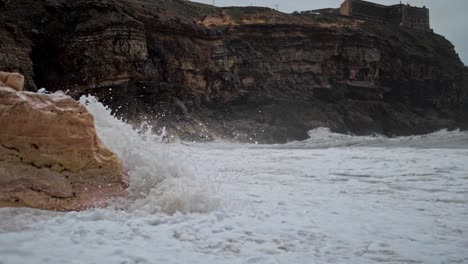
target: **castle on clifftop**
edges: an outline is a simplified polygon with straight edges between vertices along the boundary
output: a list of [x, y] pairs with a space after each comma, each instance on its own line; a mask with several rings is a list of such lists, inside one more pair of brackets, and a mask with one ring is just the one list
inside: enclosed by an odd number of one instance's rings
[[355, 17], [361, 19], [390, 23], [406, 27], [427, 31], [431, 31], [429, 15], [429, 9], [424, 6], [423, 8], [402, 4], [402, 3], [394, 5], [388, 6], [378, 4], [361, 0], [345, 0], [341, 5], [339, 12], [342, 15]]

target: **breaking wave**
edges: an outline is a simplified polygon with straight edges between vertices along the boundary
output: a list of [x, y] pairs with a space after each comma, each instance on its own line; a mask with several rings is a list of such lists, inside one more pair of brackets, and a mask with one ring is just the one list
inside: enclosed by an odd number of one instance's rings
[[399, 147], [422, 148], [468, 148], [468, 132], [459, 130], [449, 131], [444, 129], [430, 134], [390, 138], [381, 135], [367, 136], [359, 136], [335, 133], [328, 128], [318, 128], [308, 132], [309, 139], [303, 141], [293, 142], [283, 145], [274, 145], [278, 148], [325, 148], [348, 147]]
[[214, 195], [213, 190], [209, 182], [201, 177], [195, 177], [196, 173], [183, 161], [186, 154], [183, 149], [173, 145], [162, 144], [164, 135], [156, 135], [151, 132], [151, 127], [144, 125], [139, 129], [135, 129], [130, 125], [112, 115], [111, 110], [106, 107], [93, 96], [81, 96], [80, 101], [94, 117], [97, 133], [104, 144], [108, 147], [121, 159], [124, 168], [129, 174], [129, 201], [118, 201], [118, 206], [133, 212], [154, 213], [161, 212], [171, 214], [178, 212], [209, 212], [218, 206], [218, 202]]
[[[152, 134], [151, 127], [145, 124], [139, 129], [135, 129], [130, 125], [112, 115], [111, 110], [105, 106], [92, 96], [82, 96], [80, 101], [94, 117], [97, 132], [101, 139], [122, 161], [123, 165], [129, 176], [129, 199], [125, 201], [119, 201], [116, 206], [122, 207], [130, 212], [140, 212], [153, 214], [160, 212], [171, 214], [178, 212], [209, 212], [218, 207], [219, 203], [215, 193], [213, 184], [209, 179], [205, 179], [183, 162], [187, 155], [187, 148], [181, 144], [163, 144], [165, 136], [164, 132], [160, 135]], [[352, 147], [401, 147], [424, 148], [468, 148], [468, 132], [456, 130], [452, 131], [442, 130], [431, 134], [414, 136], [390, 138], [381, 135], [367, 136], [359, 136], [335, 133], [327, 128], [318, 128], [308, 132], [310, 139], [278, 145], [255, 145], [220, 142], [206, 143], [190, 143], [186, 145], [217, 148], [221, 147], [232, 148], [243, 146], [249, 148], [298, 149], [310, 149]]]

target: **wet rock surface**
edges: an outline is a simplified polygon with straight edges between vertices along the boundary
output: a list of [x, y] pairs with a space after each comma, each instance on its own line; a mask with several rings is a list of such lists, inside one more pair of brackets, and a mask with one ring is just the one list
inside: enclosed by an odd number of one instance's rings
[[51, 91], [66, 89], [75, 97], [88, 93], [95, 94], [119, 115], [136, 124], [147, 121], [160, 128], [166, 126], [170, 134], [186, 139], [203, 140], [215, 137], [270, 143], [306, 139], [308, 130], [319, 127], [329, 127], [334, 131], [361, 134], [383, 133], [390, 136], [424, 133], [443, 128], [466, 128], [467, 98], [466, 70], [450, 42], [440, 35], [384, 24], [361, 21], [334, 15], [289, 15], [265, 8], [220, 8], [183, 1], [93, 0], [62, 1], [58, 0], [38, 1], [7, 1], [0, 8], [0, 70], [17, 70], [27, 76], [26, 89], [31, 90], [44, 87]]

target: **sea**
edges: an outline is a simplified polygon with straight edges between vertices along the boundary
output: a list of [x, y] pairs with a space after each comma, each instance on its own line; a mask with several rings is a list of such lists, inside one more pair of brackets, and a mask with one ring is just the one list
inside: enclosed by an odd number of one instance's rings
[[305, 264], [324, 263], [358, 264], [375, 263], [468, 263], [468, 132], [443, 130], [431, 134], [405, 137], [389, 138], [382, 136], [357, 136], [333, 133], [328, 128], [320, 128], [310, 131], [308, 140], [275, 145], [248, 144], [217, 140], [209, 143], [180, 142], [164, 143], [166, 135], [155, 135], [147, 125], [137, 129], [114, 117], [108, 109], [92, 96], [79, 99], [94, 116], [98, 134], [104, 144], [118, 155], [130, 177], [129, 199], [109, 201], [108, 208], [99, 208], [78, 212], [55, 212], [21, 208], [0, 208], [0, 264], [38, 264], [42, 263], [81, 264], [95, 263], [138, 264], [176, 263], [180, 264], [265, 263]]

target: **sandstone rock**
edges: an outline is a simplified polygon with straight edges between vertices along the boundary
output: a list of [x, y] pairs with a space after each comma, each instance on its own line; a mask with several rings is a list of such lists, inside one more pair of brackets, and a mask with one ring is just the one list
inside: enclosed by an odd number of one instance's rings
[[0, 82], [4, 83], [5, 82], [7, 78], [9, 73], [1, 71], [0, 72]]
[[0, 86], [4, 86], [12, 88], [16, 90], [17, 91], [22, 91], [24, 86], [24, 76], [18, 73], [9, 73], [0, 71]]
[[10, 88], [0, 88], [0, 171], [0, 204], [16, 205], [53, 210], [77, 210], [89, 207], [104, 205], [108, 198], [126, 196], [126, 177], [119, 160], [112, 152], [103, 145], [97, 136], [92, 117], [83, 106], [61, 92], [50, 95], [27, 92], [18, 92]]

